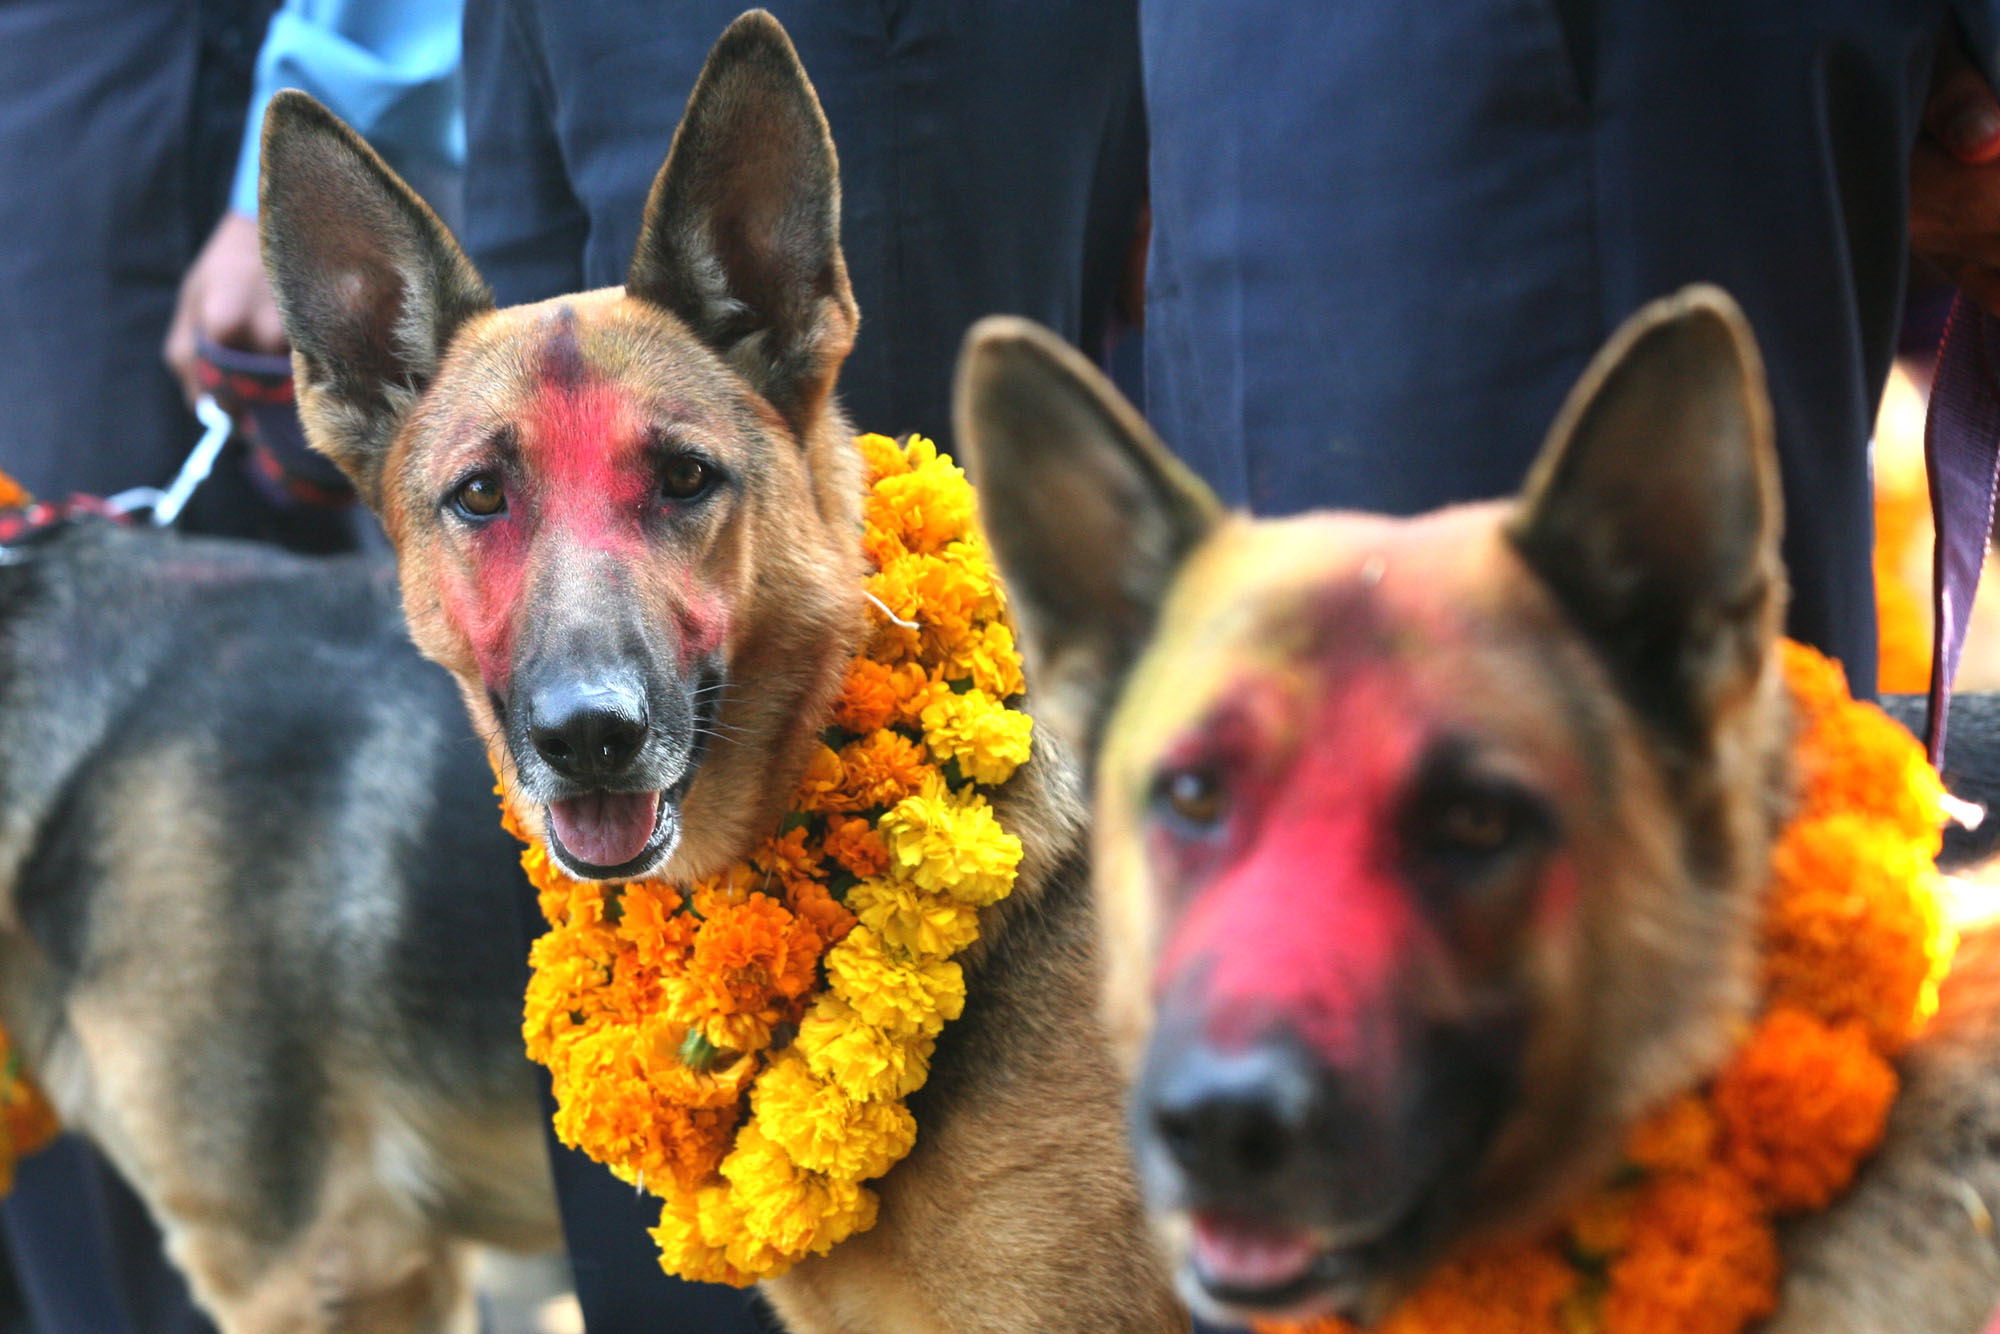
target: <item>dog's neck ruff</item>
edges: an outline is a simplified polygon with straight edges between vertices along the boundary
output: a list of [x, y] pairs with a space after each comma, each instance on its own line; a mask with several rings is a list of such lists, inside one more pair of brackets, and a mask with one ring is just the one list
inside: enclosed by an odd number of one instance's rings
[[[1945, 792], [1917, 742], [1875, 706], [1851, 700], [1840, 667], [1808, 648], [1786, 642], [1783, 669], [1798, 718], [1799, 805], [1775, 848], [1761, 927], [1761, 1006], [1731, 1054], [1708, 1082], [1673, 1099], [1634, 1127], [1614, 1182], [1588, 1198], [1544, 1239], [1476, 1248], [1443, 1264], [1379, 1326], [1392, 1334], [1575, 1334], [1723, 1334], [1744, 1329], [1776, 1309], [1781, 1267], [1775, 1224], [1833, 1203], [1878, 1144], [1898, 1088], [1890, 1059], [1920, 1033], [1934, 1012], [1958, 940], [1934, 864], [1944, 817]], [[1324, 1319], [1302, 1325], [1260, 1324], [1260, 1334], [1358, 1334], [1342, 1320]]]
[[530, 1055], [551, 1069], [559, 1137], [665, 1201], [655, 1236], [665, 1269], [689, 1279], [742, 1285], [775, 1275], [874, 1223], [877, 1199], [865, 1185], [910, 1152], [917, 1129], [903, 1099], [923, 1085], [937, 1034], [963, 1008], [964, 977], [953, 957], [979, 938], [979, 911], [1010, 893], [1023, 849], [986, 800], [1030, 757], [1031, 718], [1013, 706], [1024, 686], [1000, 586], [974, 521], [974, 495], [962, 472], [927, 440], [860, 437], [870, 479], [864, 510], [870, 630], [784, 819], [747, 857], [719, 875], [683, 886], [651, 878], [615, 885], [571, 879], [510, 810], [508, 827], [530, 844], [522, 858], [551, 929], [534, 944], [524, 1030]]

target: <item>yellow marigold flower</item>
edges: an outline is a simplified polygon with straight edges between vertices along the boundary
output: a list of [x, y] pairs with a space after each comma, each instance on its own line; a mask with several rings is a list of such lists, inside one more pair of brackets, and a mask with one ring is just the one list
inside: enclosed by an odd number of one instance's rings
[[855, 1181], [803, 1170], [753, 1123], [740, 1130], [735, 1147], [720, 1169], [732, 1187], [730, 1203], [740, 1212], [743, 1232], [781, 1254], [796, 1258], [811, 1253], [823, 1254], [855, 1231], [873, 1226], [877, 1205], [875, 1196]]
[[936, 552], [968, 532], [974, 520], [975, 497], [961, 470], [947, 457], [937, 455], [927, 441], [913, 441], [908, 456], [912, 468], [907, 473], [885, 479], [873, 487], [865, 505], [866, 522], [885, 532], [894, 532], [910, 552]]
[[1678, 1096], [1639, 1122], [1628, 1139], [1625, 1157], [1635, 1166], [1651, 1172], [1696, 1172], [1706, 1167], [1714, 1156], [1719, 1130], [1713, 1111], [1702, 1097], [1691, 1093]]
[[1020, 840], [1002, 829], [987, 802], [968, 787], [954, 794], [935, 773], [927, 776], [919, 793], [904, 799], [884, 815], [878, 827], [890, 849], [894, 869], [922, 889], [943, 892], [974, 906], [982, 906], [1003, 897], [1012, 887], [1022, 850]]
[[891, 437], [874, 433], [857, 436], [856, 444], [868, 471], [871, 485], [883, 479], [902, 475], [909, 470], [910, 464], [901, 445]]
[[649, 1233], [660, 1248], [662, 1269], [693, 1281], [722, 1283], [741, 1288], [786, 1271], [795, 1260], [747, 1237], [742, 1219], [731, 1198], [728, 1186], [720, 1183], [693, 1188], [676, 1185], [665, 1192], [660, 1225]]
[[849, 743], [839, 754], [845, 776], [838, 796], [825, 810], [857, 810], [892, 806], [920, 788], [931, 771], [924, 747], [893, 730], [883, 729]]
[[846, 1001], [832, 995], [822, 995], [802, 1019], [793, 1048], [801, 1053], [814, 1074], [839, 1086], [849, 1097], [861, 1100], [881, 1100], [904, 1097], [922, 1087], [935, 1043], [931, 1038], [896, 1038], [865, 1022]]
[[1021, 660], [1012, 631], [1006, 623], [995, 620], [987, 622], [965, 636], [953, 647], [940, 670], [944, 679], [950, 681], [970, 679], [975, 686], [994, 698], [1004, 700], [1020, 695], [1025, 689]]
[[1611, 1266], [1603, 1310], [1605, 1327], [1623, 1334], [1736, 1334], [1749, 1322], [1769, 1314], [1775, 1308], [1779, 1258], [1775, 1237], [1749, 1185], [1727, 1169], [1711, 1168], [1698, 1175], [1666, 1175], [1644, 1186], [1633, 1214], [1631, 1245]]
[[978, 936], [977, 910], [949, 896], [922, 891], [907, 882], [871, 877], [848, 889], [846, 903], [864, 925], [888, 944], [915, 957], [945, 957], [969, 946]]
[[1774, 1002], [1800, 1007], [1830, 1021], [1853, 1019], [1864, 1023], [1884, 1052], [1898, 1049], [1936, 1009], [1938, 985], [1948, 968], [1956, 938], [1938, 895], [1938, 880], [1926, 842], [1914, 842], [1881, 819], [1842, 812], [1793, 821], [1773, 853], [1773, 881], [1764, 910], [1764, 968], [1768, 993]]
[[1780, 1212], [1822, 1207], [1847, 1186], [1859, 1164], [1880, 1141], [1897, 1089], [1896, 1073], [1874, 1049], [1864, 1028], [1852, 1022], [1829, 1026], [1799, 1009], [1782, 1007], [1767, 1014], [1716, 1081], [1712, 1099], [1725, 1134], [1727, 1160]]
[[910, 962], [892, 958], [883, 950], [881, 939], [866, 926], [860, 926], [825, 956], [830, 991], [849, 1004], [862, 1020], [898, 1038], [934, 1037], [947, 1021], [956, 1019], [963, 1010], [965, 990], [961, 967], [948, 960], [922, 956]]
[[838, 1085], [815, 1077], [801, 1053], [789, 1048], [772, 1062], [752, 1088], [752, 1105], [760, 1130], [802, 1168], [840, 1180], [859, 1181], [883, 1175], [915, 1145], [915, 1119], [900, 1101], [856, 1101]]
[[975, 687], [962, 695], [944, 689], [933, 693], [921, 716], [926, 742], [935, 757], [957, 760], [961, 773], [975, 783], [994, 787], [1004, 783], [1030, 756], [1033, 721], [1028, 714], [1003, 706], [984, 691]]

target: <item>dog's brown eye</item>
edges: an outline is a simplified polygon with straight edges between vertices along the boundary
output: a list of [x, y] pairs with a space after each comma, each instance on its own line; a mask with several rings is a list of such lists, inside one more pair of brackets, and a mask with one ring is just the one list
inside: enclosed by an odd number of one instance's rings
[[1219, 822], [1226, 808], [1226, 801], [1221, 784], [1213, 773], [1195, 769], [1182, 769], [1164, 775], [1159, 786], [1159, 797], [1173, 814], [1187, 824], [1201, 828], [1210, 827]]
[[1502, 801], [1469, 795], [1449, 800], [1438, 813], [1433, 824], [1433, 833], [1440, 842], [1459, 852], [1476, 855], [1489, 855], [1500, 851], [1512, 841], [1516, 832], [1514, 812]]
[[688, 455], [680, 455], [668, 461], [663, 468], [660, 484], [662, 495], [670, 500], [685, 501], [695, 498], [707, 489], [712, 479], [712, 470], [701, 459]]
[[502, 512], [506, 504], [504, 490], [498, 478], [488, 474], [478, 474], [464, 482], [453, 495], [454, 504], [465, 515], [476, 518], [490, 518]]

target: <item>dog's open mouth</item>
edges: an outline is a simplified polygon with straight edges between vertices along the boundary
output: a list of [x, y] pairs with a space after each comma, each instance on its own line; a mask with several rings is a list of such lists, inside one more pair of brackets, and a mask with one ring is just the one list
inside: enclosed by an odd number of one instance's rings
[[1322, 1249], [1312, 1233], [1305, 1229], [1251, 1220], [1220, 1212], [1200, 1211], [1191, 1216], [1189, 1263], [1194, 1277], [1212, 1300], [1234, 1308], [1273, 1310], [1288, 1307], [1313, 1294], [1320, 1285], [1319, 1272]]
[[1314, 1229], [1215, 1210], [1198, 1210], [1189, 1216], [1190, 1232], [1186, 1279], [1198, 1304], [1235, 1321], [1276, 1318], [1305, 1319], [1330, 1313], [1352, 1320], [1363, 1318], [1370, 1294], [1379, 1288], [1371, 1278], [1380, 1268], [1367, 1257], [1381, 1242], [1341, 1247]]
[[658, 844], [674, 831], [665, 792], [637, 792], [592, 791], [573, 797], [551, 801], [546, 808], [552, 846], [575, 873], [592, 878], [611, 878], [637, 870], [651, 860]]

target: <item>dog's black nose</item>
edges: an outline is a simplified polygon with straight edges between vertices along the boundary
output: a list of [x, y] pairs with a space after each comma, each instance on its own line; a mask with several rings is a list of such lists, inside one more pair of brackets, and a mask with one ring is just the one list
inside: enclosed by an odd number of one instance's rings
[[644, 693], [629, 686], [565, 680], [532, 690], [527, 701], [529, 738], [537, 753], [559, 774], [576, 782], [600, 782], [615, 778], [629, 767], [647, 737], [647, 720]]
[[1149, 1080], [1151, 1090], [1141, 1114], [1197, 1199], [1249, 1203], [1285, 1188], [1303, 1156], [1309, 1153], [1315, 1106], [1316, 1074], [1308, 1055], [1287, 1043], [1259, 1043], [1234, 1051], [1221, 1051], [1202, 1043], [1182, 1050]]

